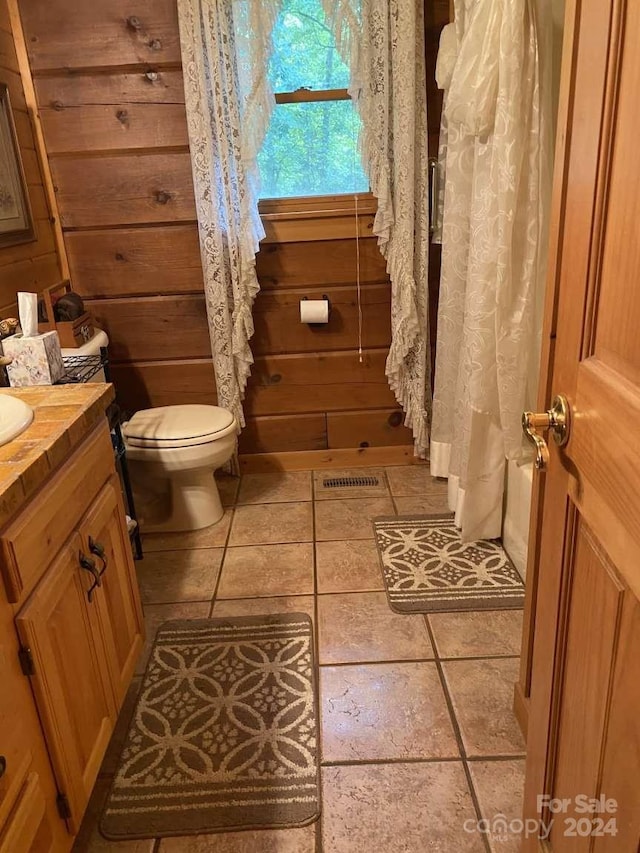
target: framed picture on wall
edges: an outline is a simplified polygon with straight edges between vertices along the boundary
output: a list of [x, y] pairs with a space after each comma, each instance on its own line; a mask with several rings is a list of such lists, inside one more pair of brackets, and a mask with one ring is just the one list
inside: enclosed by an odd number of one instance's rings
[[0, 247], [5, 247], [34, 240], [36, 237], [31, 213], [27, 188], [10, 101], [8, 87], [0, 82]]

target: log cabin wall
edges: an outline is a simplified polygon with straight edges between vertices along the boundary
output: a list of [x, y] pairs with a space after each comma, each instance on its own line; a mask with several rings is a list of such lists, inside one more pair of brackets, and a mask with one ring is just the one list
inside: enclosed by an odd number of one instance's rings
[[[216, 401], [204, 300], [187, 136], [175, 0], [46, 0], [19, 0], [22, 20], [74, 286], [86, 299], [98, 323], [110, 336], [114, 378], [122, 405], [131, 411], [149, 406]], [[241, 453], [258, 453], [411, 444], [411, 439], [386, 380], [384, 366], [390, 338], [390, 292], [384, 262], [371, 235], [374, 209], [364, 206], [359, 217], [364, 343], [362, 364], [357, 353], [356, 249], [354, 212], [350, 202], [337, 212], [265, 215], [267, 235], [257, 260], [261, 289], [254, 310], [256, 333], [251, 343], [255, 361], [245, 403], [247, 426], [241, 438]], [[301, 297], [319, 298], [326, 293], [334, 308], [329, 326], [313, 330], [299, 323], [298, 306]], [[428, 63], [434, 64], [433, 41], [448, 13], [447, 0], [428, 2], [427, 27]], [[436, 146], [440, 112], [430, 123]], [[429, 105], [438, 103], [434, 85]]]
[[61, 274], [52, 214], [48, 202], [35, 133], [28, 109], [7, 0], [0, 0], [0, 82], [8, 86], [9, 92], [35, 229], [36, 240], [12, 246], [0, 247], [0, 318], [16, 314], [16, 293], [21, 290], [38, 291], [61, 280]]

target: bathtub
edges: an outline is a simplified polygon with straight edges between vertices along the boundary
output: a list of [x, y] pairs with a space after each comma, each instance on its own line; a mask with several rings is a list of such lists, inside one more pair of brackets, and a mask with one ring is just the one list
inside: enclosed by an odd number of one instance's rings
[[504, 547], [522, 576], [525, 578], [529, 532], [529, 522], [533, 476], [533, 462], [519, 467], [515, 462], [509, 461], [507, 467], [506, 494], [504, 508], [503, 531], [503, 543]]

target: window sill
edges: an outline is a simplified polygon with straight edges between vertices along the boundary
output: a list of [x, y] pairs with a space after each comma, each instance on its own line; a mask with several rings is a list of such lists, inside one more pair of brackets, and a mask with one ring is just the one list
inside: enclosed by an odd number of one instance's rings
[[346, 216], [354, 216], [356, 212], [356, 205], [355, 198], [357, 198], [357, 211], [359, 215], [375, 214], [377, 210], [377, 201], [371, 192], [354, 195], [333, 195], [310, 197], [271, 199], [264, 199], [259, 202], [259, 212], [263, 221], [332, 218]]
[[355, 197], [351, 195], [277, 199], [266, 199], [260, 202], [259, 209], [266, 234], [263, 244], [328, 240], [363, 238], [372, 236], [374, 220], [377, 209], [377, 199], [370, 193], [357, 195], [357, 221]]

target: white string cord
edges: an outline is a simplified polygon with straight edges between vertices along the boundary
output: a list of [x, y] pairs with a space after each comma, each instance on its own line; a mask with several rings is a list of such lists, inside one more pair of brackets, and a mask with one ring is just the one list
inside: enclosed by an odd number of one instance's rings
[[355, 208], [356, 244], [356, 274], [357, 296], [358, 318], [358, 343], [359, 363], [363, 362], [362, 346], [363, 330], [363, 319], [361, 295], [360, 251], [359, 234], [359, 224], [358, 197], [354, 194]]
[[[358, 324], [358, 349], [359, 363], [363, 364], [363, 351], [362, 347], [363, 333], [363, 318], [361, 292], [361, 266], [359, 234], [359, 218], [358, 195], [354, 191], [355, 232], [356, 236], [356, 276], [357, 298]], [[357, 165], [358, 150], [357, 137], [355, 131], [355, 121], [352, 121], [352, 125], [354, 140], [353, 153], [353, 178], [354, 184]]]

